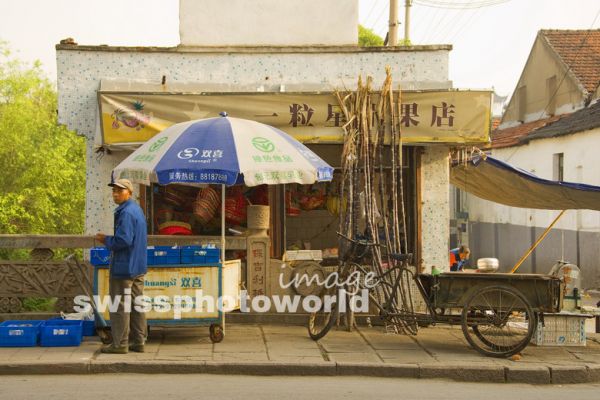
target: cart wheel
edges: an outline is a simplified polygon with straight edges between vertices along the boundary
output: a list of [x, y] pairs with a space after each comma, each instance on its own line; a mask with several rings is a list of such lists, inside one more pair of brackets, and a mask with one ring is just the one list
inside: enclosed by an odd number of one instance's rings
[[220, 343], [224, 338], [224, 332], [222, 326], [218, 324], [211, 324], [209, 328], [209, 336], [212, 342], [215, 343]]
[[98, 327], [97, 329], [96, 327], [96, 332], [100, 339], [103, 344], [111, 344], [113, 341], [112, 335], [109, 327]]
[[536, 316], [526, 298], [517, 290], [508, 286], [488, 286], [475, 291], [466, 301], [462, 312], [461, 322], [464, 336], [472, 347], [479, 352], [487, 356], [498, 357], [508, 357], [522, 351], [529, 343], [535, 331], [536, 325]]
[[337, 297], [333, 297], [337, 290], [336, 285], [328, 289], [326, 287], [322, 300], [327, 296], [331, 301], [327, 305], [325, 300], [322, 303], [321, 309], [318, 311], [310, 314], [308, 322], [308, 331], [310, 338], [316, 341], [320, 339], [326, 335], [336, 322], [339, 316], [339, 311]]

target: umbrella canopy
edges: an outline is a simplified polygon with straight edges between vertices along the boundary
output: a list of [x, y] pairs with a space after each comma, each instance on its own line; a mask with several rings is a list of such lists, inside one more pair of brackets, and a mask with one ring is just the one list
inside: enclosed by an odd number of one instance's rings
[[154, 182], [163, 185], [172, 183], [189, 184], [222, 184], [226, 185], [243, 184], [248, 185], [295, 183], [308, 184], [320, 181], [330, 181], [333, 176], [333, 168], [326, 163], [311, 150], [282, 131], [270, 126], [249, 120], [228, 117], [224, 112], [221, 117], [198, 120], [173, 125], [155, 136], [131, 154], [113, 170], [113, 180], [127, 178], [134, 182], [148, 185]]

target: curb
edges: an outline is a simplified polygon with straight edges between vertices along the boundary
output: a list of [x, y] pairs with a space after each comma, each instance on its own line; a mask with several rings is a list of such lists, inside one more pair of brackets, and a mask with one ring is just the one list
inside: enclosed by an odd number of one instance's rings
[[271, 376], [358, 376], [423, 379], [444, 379], [465, 382], [494, 383], [561, 384], [590, 383], [600, 382], [600, 365], [594, 364], [578, 366], [516, 366], [512, 367], [494, 366], [481, 366], [453, 364], [390, 364], [334, 362], [309, 363], [251, 362], [175, 361], [119, 361], [115, 362], [91, 360], [85, 362], [51, 363], [28, 362], [14, 363], [0, 363], [0, 375], [106, 374], [111, 373], [164, 374], [209, 374]]

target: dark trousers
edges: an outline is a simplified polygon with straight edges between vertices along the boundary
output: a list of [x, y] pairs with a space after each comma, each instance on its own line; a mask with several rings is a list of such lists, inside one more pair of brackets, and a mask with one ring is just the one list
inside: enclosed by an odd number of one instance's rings
[[[135, 298], [139, 296], [143, 296], [144, 282], [144, 275], [139, 276], [131, 279], [122, 279], [110, 278], [109, 283], [109, 295], [114, 302], [115, 296], [120, 295], [120, 301], [116, 312], [110, 312], [111, 330], [113, 341], [113, 346], [118, 347], [128, 347], [130, 334], [132, 344], [144, 344], [147, 334], [147, 329], [146, 316], [144, 312], [139, 312], [135, 310]], [[125, 306], [125, 289], [131, 289], [131, 311], [126, 313]]]

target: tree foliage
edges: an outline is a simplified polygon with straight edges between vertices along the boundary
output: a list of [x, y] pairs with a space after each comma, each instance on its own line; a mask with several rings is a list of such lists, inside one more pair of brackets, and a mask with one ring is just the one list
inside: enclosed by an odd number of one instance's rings
[[39, 63], [29, 66], [12, 57], [5, 43], [0, 43], [0, 233], [9, 234], [59, 234], [79, 234], [83, 233], [85, 192], [85, 140], [57, 123], [57, 94], [52, 84], [44, 75]]
[[367, 47], [372, 46], [383, 46], [384, 40], [370, 29], [366, 28], [361, 25], [358, 25], [359, 46], [363, 46]]

